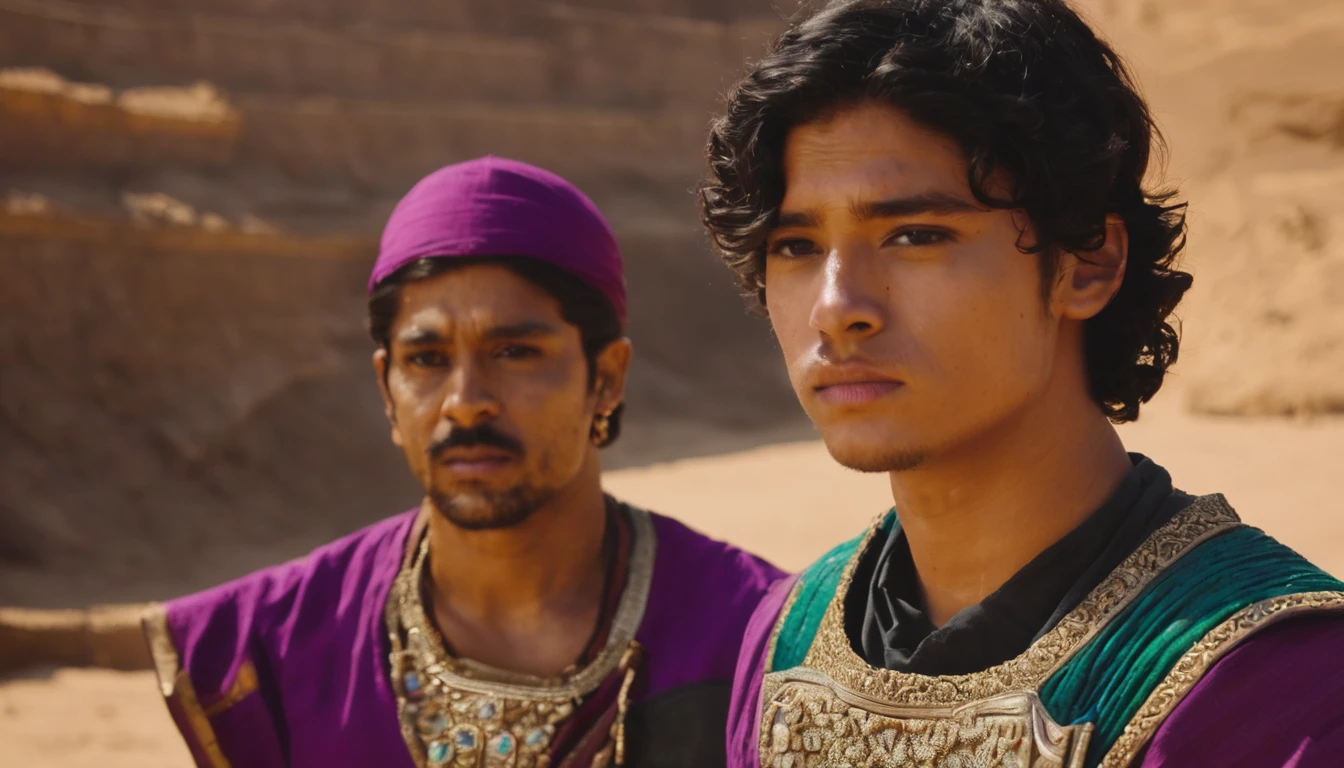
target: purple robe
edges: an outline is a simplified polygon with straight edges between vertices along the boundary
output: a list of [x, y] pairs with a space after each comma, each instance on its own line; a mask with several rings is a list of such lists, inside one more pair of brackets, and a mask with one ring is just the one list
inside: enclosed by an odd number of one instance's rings
[[[1221, 768], [1334, 768], [1344, 763], [1344, 662], [1344, 618], [1336, 616], [1294, 618], [1250, 637], [1213, 666], [1156, 731], [1152, 740], [1132, 765], [1136, 768], [1187, 768], [1191, 766], [1217, 766]], [[736, 672], [728, 726], [728, 768], [759, 768], [761, 687], [771, 633], [797, 577], [779, 580], [770, 588], [748, 623]]]
[[[390, 682], [384, 608], [393, 581], [400, 568], [417, 512], [413, 511], [382, 522], [319, 549], [298, 560], [261, 571], [213, 589], [166, 603], [150, 636], [170, 710], [199, 766], [270, 766], [414, 766], [398, 721], [398, 705]], [[723, 714], [745, 623], [769, 585], [783, 574], [762, 560], [697, 533], [670, 518], [650, 514], [657, 542], [648, 602], [636, 638], [647, 651], [630, 709], [670, 714], [679, 705], [688, 712], [719, 711], [713, 727], [700, 727], [681, 716], [653, 718], [657, 721], [681, 722], [683, 731], [663, 737], [675, 742], [711, 739], [716, 756], [722, 754]], [[717, 690], [722, 700], [718, 706], [703, 704]], [[637, 722], [627, 728], [647, 733]]]

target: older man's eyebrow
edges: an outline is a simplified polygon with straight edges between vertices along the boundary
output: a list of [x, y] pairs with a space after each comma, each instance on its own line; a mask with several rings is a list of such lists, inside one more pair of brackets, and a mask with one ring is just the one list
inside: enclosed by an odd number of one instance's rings
[[493, 327], [487, 330], [482, 334], [482, 338], [490, 341], [507, 339], [511, 340], [553, 335], [558, 333], [560, 329], [549, 323], [542, 321], [526, 321], [522, 322]]
[[448, 337], [436, 330], [420, 328], [413, 328], [397, 336], [396, 341], [402, 345], [411, 346], [425, 346], [441, 344], [447, 341]]

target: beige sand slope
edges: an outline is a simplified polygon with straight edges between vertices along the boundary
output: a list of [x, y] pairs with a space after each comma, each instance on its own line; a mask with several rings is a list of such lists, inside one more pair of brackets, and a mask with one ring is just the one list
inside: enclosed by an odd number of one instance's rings
[[[756, 550], [789, 568], [799, 568], [840, 540], [854, 534], [890, 503], [884, 476], [853, 473], [833, 464], [820, 443], [795, 443], [713, 458], [691, 460], [611, 473], [607, 486], [622, 497], [678, 516], [698, 528]], [[1340, 516], [1338, 462], [1344, 454], [1344, 419], [1334, 418], [1306, 422], [1225, 420], [1187, 415], [1176, 393], [1169, 393], [1147, 412], [1142, 423], [1122, 430], [1130, 449], [1147, 453], [1171, 468], [1180, 485], [1193, 492], [1224, 492], [1248, 521], [1264, 528], [1336, 574], [1344, 574], [1344, 516]], [[0, 744], [6, 745], [4, 765], [75, 768], [185, 768], [190, 764], [165, 713], [151, 674], [62, 669], [0, 683]]]

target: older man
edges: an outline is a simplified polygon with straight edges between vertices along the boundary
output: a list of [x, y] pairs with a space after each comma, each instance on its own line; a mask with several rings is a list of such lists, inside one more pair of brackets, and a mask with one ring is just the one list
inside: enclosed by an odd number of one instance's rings
[[200, 766], [557, 766], [722, 764], [729, 684], [746, 619], [778, 571], [760, 560], [603, 494], [598, 451], [617, 438], [631, 345], [624, 335], [626, 299], [621, 256], [609, 227], [593, 204], [569, 183], [546, 171], [503, 159], [486, 158], [441, 169], [420, 182], [399, 204], [388, 223], [369, 285], [369, 326], [376, 348], [372, 359], [394, 441], [426, 493], [419, 508], [377, 524], [293, 562], [169, 603], [147, 616], [146, 626], [169, 707]]

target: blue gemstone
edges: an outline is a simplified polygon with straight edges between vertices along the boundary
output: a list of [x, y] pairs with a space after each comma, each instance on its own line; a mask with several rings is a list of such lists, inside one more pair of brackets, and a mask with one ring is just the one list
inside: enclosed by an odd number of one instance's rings
[[467, 730], [459, 730], [454, 736], [454, 741], [458, 747], [469, 750], [475, 748], [476, 744], [475, 734]]
[[427, 755], [428, 759], [431, 764], [443, 764], [449, 761], [453, 755], [453, 750], [451, 745], [446, 742], [440, 741], [434, 741], [429, 744], [427, 751]]
[[482, 719], [490, 719], [495, 717], [497, 713], [497, 708], [493, 702], [487, 702], [481, 706], [478, 712], [478, 716]]
[[525, 744], [529, 747], [538, 747], [545, 743], [547, 736], [546, 731], [540, 727], [529, 732], [525, 737]]
[[404, 674], [404, 683], [407, 693], [414, 693], [419, 691], [421, 687], [421, 680], [419, 674], [415, 670]]

